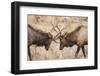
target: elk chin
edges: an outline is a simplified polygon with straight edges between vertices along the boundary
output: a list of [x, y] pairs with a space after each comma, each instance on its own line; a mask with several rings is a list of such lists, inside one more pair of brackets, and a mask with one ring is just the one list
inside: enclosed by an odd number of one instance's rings
[[45, 48], [48, 52], [48, 48], [45, 47]]
[[64, 46], [62, 45], [60, 45], [60, 50], [63, 50]]
[[49, 47], [49, 45], [45, 46], [46, 51], [48, 51]]
[[49, 38], [45, 45], [45, 49], [48, 50], [50, 46], [52, 40], [50, 39]]

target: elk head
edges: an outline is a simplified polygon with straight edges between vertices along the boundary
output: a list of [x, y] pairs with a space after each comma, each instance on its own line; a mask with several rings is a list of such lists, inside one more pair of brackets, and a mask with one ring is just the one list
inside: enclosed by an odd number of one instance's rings
[[47, 38], [48, 40], [46, 42], [45, 49], [48, 50], [53, 39], [53, 37], [51, 33], [50, 32], [47, 34]]
[[61, 50], [66, 46], [67, 46], [68, 43], [67, 36], [68, 33], [66, 31], [66, 33], [62, 35], [61, 34], [59, 38], [60, 40], [60, 50]]

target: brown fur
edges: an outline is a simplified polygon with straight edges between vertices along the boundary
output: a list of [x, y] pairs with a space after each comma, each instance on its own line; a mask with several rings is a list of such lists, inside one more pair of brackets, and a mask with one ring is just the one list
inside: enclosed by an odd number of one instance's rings
[[28, 24], [28, 53], [30, 60], [32, 60], [30, 50], [30, 46], [32, 45], [41, 46], [45, 46], [45, 49], [48, 50], [52, 40], [53, 40], [53, 35], [52, 37], [51, 33], [46, 33], [40, 30], [38, 30], [32, 27]]
[[[76, 55], [77, 55], [80, 49], [80, 47], [85, 47], [83, 46], [88, 44], [88, 39], [86, 33], [87, 35], [87, 32], [81, 29], [84, 28], [86, 29], [87, 28], [83, 26], [79, 26], [79, 27], [75, 29], [75, 30], [70, 33], [66, 33], [60, 36], [60, 50], [61, 50], [65, 47], [71, 46], [70, 47], [76, 44], [79, 48], [76, 53]], [[84, 49], [85, 48], [82, 49], [84, 55], [85, 57]], [[83, 37], [82, 35], [83, 33]]]

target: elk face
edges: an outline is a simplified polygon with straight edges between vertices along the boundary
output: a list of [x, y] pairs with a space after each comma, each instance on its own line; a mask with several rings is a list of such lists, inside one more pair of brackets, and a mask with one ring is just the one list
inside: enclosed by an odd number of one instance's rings
[[51, 33], [48, 33], [48, 40], [46, 42], [45, 49], [48, 50], [53, 39], [53, 37]]
[[66, 40], [64, 37], [65, 36], [60, 36], [60, 50], [62, 50], [64, 48]]
[[59, 37], [60, 41], [60, 50], [64, 50], [62, 49], [68, 44], [68, 40], [66, 39], [67, 35], [68, 34], [63, 34], [65, 35], [62, 35]]

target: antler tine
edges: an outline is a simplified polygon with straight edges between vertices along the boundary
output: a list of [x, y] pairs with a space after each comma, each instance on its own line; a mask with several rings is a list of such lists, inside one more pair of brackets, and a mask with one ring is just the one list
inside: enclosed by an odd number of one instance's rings
[[60, 31], [60, 28], [56, 25], [57, 28], [60, 32], [64, 30], [65, 28], [64, 26]]
[[62, 31], [66, 28], [64, 27], [60, 30]]
[[55, 41], [57, 39], [57, 35], [59, 38], [59, 35], [62, 33], [60, 32], [55, 36], [54, 37]]
[[[61, 33], [65, 28], [64, 26], [60, 31], [54, 38], [55, 40], [59, 38], [59, 34], [61, 37]], [[57, 38], [57, 36], [58, 36], [58, 37]]]
[[60, 29], [56, 24], [57, 29], [60, 31]]
[[61, 31], [59, 27], [58, 28], [58, 23], [56, 26], [59, 31], [59, 33], [54, 37], [55, 39], [58, 35], [58, 38], [60, 34], [61, 36]]
[[53, 37], [53, 40], [55, 43], [59, 43], [54, 39]]
[[51, 29], [58, 33], [56, 29], [55, 30], [55, 26], [51, 23], [52, 26], [54, 27]]

